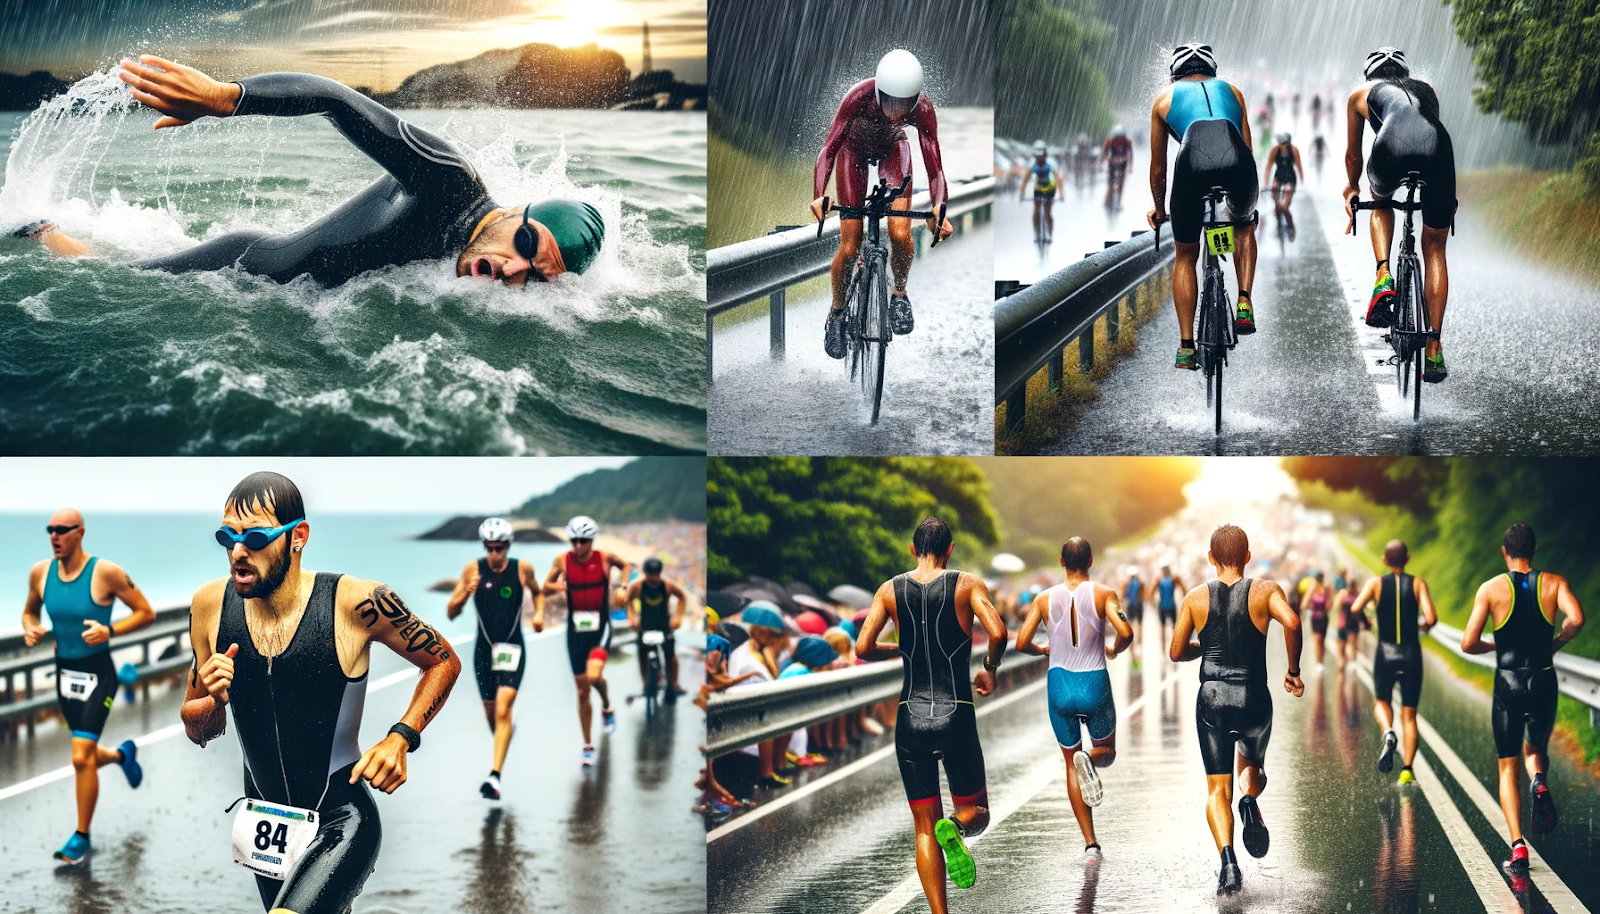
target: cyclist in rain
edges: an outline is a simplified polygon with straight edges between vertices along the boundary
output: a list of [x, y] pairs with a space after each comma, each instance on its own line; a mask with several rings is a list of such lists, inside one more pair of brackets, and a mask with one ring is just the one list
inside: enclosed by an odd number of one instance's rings
[[[1064, 199], [1064, 188], [1061, 183], [1059, 172], [1049, 160], [1046, 144], [1041, 140], [1034, 145], [1035, 161], [1021, 183], [1018, 200], [1025, 199], [1029, 177], [1033, 181], [1034, 193], [1033, 226], [1036, 239], [1041, 239], [1047, 243], [1053, 240], [1053, 203], [1056, 198]], [[1044, 226], [1042, 236], [1039, 230], [1042, 218]]]

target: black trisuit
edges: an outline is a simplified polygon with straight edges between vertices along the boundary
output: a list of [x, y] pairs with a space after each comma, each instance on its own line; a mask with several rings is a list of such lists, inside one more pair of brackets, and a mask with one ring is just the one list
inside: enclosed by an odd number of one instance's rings
[[1506, 576], [1513, 595], [1512, 611], [1494, 633], [1497, 660], [1491, 712], [1497, 758], [1518, 757], [1524, 740], [1541, 752], [1545, 751], [1554, 725], [1558, 702], [1557, 678], [1553, 666], [1553, 609], [1547, 616], [1540, 593], [1541, 573], [1535, 570], [1528, 573], [1508, 572]]
[[[474, 591], [473, 598], [478, 622], [473, 667], [480, 697], [485, 702], [495, 701], [498, 689], [503, 686], [518, 690], [525, 671], [527, 655], [521, 622], [524, 592], [519, 573], [518, 559], [508, 559], [506, 568], [496, 575], [489, 567], [487, 558], [478, 559], [479, 586]], [[496, 671], [492, 669], [492, 643], [512, 643], [524, 648], [515, 670]]]
[[352, 768], [362, 755], [357, 741], [368, 677], [346, 678], [340, 663], [335, 638], [336, 596], [340, 574], [318, 573], [310, 600], [286, 649], [272, 657], [263, 657], [256, 648], [246, 623], [244, 602], [230, 582], [226, 585], [217, 638], [219, 649], [238, 644], [229, 704], [245, 760], [244, 789], [248, 797], [317, 810], [321, 816], [316, 836], [284, 881], [255, 876], [265, 909], [281, 908], [300, 914], [345, 914], [374, 868], [381, 840], [381, 824], [366, 781], [348, 784]]
[[1418, 632], [1418, 603], [1415, 595], [1414, 576], [1401, 572], [1392, 572], [1382, 578], [1380, 594], [1376, 607], [1378, 642], [1374, 658], [1374, 689], [1377, 700], [1389, 702], [1396, 682], [1400, 686], [1402, 706], [1416, 708], [1422, 687], [1423, 661]]
[[405, 121], [379, 103], [329, 78], [297, 73], [273, 73], [235, 81], [244, 89], [233, 115], [324, 116], [351, 142], [389, 172], [349, 201], [307, 227], [283, 236], [253, 229], [232, 233], [172, 255], [138, 262], [139, 267], [177, 272], [223, 269], [232, 266], [285, 283], [304, 273], [323, 285], [337, 285], [367, 270], [419, 260], [459, 257], [476, 226], [496, 205], [470, 162], [447, 141]]
[[960, 571], [945, 571], [926, 585], [917, 582], [908, 572], [893, 579], [904, 676], [895, 729], [896, 753], [908, 802], [915, 807], [940, 801], [939, 760], [943, 762], [954, 804], [970, 805], [984, 793], [986, 785], [984, 762], [976, 724], [970, 674], [972, 635], [962, 630], [956, 616], [956, 595]]
[[1206, 623], [1199, 633], [1202, 655], [1196, 711], [1197, 729], [1204, 767], [1208, 777], [1233, 773], [1235, 745], [1247, 760], [1258, 768], [1262, 765], [1271, 734], [1273, 709], [1266, 679], [1266, 634], [1257, 628], [1249, 613], [1249, 594], [1253, 579], [1243, 578], [1230, 586], [1218, 580], [1208, 583], [1209, 607]]
[[1367, 92], [1367, 104], [1374, 137], [1367, 165], [1367, 172], [1373, 195], [1378, 198], [1389, 198], [1397, 191], [1408, 172], [1417, 171], [1425, 184], [1420, 193], [1424, 226], [1447, 229], [1452, 223], [1456, 206], [1456, 174], [1451, 137], [1439, 119], [1439, 103], [1433, 88], [1426, 83], [1407, 78], [1377, 82]]

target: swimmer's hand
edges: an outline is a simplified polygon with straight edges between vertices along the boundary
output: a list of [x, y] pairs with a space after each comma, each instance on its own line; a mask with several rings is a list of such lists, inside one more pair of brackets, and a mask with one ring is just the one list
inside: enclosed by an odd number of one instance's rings
[[151, 55], [141, 55], [137, 62], [124, 58], [117, 76], [129, 85], [132, 96], [141, 103], [165, 115], [155, 123], [154, 129], [185, 125], [203, 116], [228, 117], [234, 112], [243, 91], [239, 84], [218, 82], [198, 70]]

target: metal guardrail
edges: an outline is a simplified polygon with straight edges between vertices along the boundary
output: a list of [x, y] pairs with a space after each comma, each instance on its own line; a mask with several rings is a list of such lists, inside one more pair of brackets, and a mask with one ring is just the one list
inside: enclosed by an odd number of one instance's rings
[[[785, 348], [786, 290], [791, 286], [827, 273], [839, 243], [839, 219], [826, 219], [820, 239], [815, 224], [780, 230], [768, 235], [708, 250], [706, 322], [708, 383], [712, 377], [714, 316], [764, 297], [768, 297], [770, 352], [781, 354]], [[994, 178], [981, 177], [951, 184], [946, 215], [958, 233], [964, 230], [967, 215], [975, 221], [988, 221], [992, 211]], [[930, 196], [925, 190], [912, 196], [912, 209], [925, 210], [930, 206]], [[923, 249], [924, 221], [914, 221], [913, 236], [919, 256]]]
[[[783, 680], [736, 686], [713, 694], [707, 699], [705, 756], [714, 758], [797, 729], [834, 718], [869, 705], [898, 697], [903, 686], [903, 664], [895, 659]], [[1033, 655], [1019, 655], [1009, 650], [1000, 674], [1033, 666], [1047, 658]], [[971, 671], [981, 670], [983, 654], [975, 646]]]
[[[30, 735], [34, 728], [33, 714], [56, 705], [53, 637], [22, 654], [0, 662], [0, 725], [25, 719]], [[188, 636], [188, 603], [157, 610], [157, 622], [130, 634], [114, 637], [111, 642], [112, 658], [138, 650], [138, 659], [118, 662], [133, 662], [141, 681], [189, 666], [192, 656]]]
[[1106, 318], [1108, 340], [1118, 340], [1124, 302], [1171, 263], [1173, 255], [1172, 233], [1164, 230], [1159, 249], [1152, 232], [1141, 232], [1130, 240], [1115, 244], [996, 302], [994, 310], [996, 341], [995, 365], [996, 405], [1006, 404], [1005, 432], [1016, 433], [1026, 425], [1027, 383], [1041, 368], [1048, 368], [1050, 385], [1061, 384], [1066, 347], [1079, 340], [1079, 371], [1088, 372], [1094, 365], [1094, 328], [1102, 317]]
[[[1588, 705], [1591, 727], [1600, 727], [1600, 661], [1558, 652], [1553, 657], [1560, 692]], [[1463, 631], [1441, 622], [1435, 624], [1429, 633], [1433, 638], [1446, 646], [1456, 655], [1475, 664], [1491, 668], [1497, 666], [1494, 653], [1468, 654], [1460, 649]], [[1492, 643], [1492, 638], [1484, 638]]]

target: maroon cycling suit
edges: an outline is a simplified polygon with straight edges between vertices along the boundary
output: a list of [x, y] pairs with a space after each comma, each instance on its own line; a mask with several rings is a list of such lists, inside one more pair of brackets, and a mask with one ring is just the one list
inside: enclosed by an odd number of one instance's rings
[[920, 95], [914, 107], [902, 123], [890, 123], [880, 105], [874, 79], [869, 78], [857, 84], [846, 93], [833, 120], [817, 161], [814, 177], [814, 198], [822, 198], [837, 160], [838, 176], [836, 186], [839, 205], [860, 206], [866, 198], [869, 164], [878, 164], [879, 177], [897, 187], [912, 172], [911, 149], [903, 127], [911, 126], [917, 129], [933, 206], [947, 202], [948, 193], [940, 155], [934, 107], [925, 95]]
[[1107, 139], [1103, 146], [1104, 155], [1111, 167], [1115, 169], [1125, 168], [1133, 153], [1132, 141], [1126, 136], [1114, 136]]

